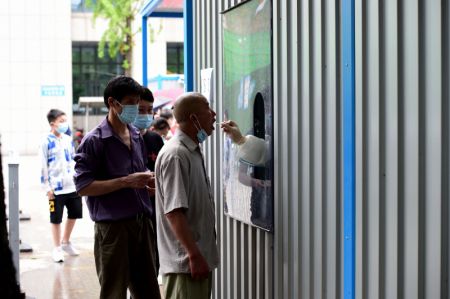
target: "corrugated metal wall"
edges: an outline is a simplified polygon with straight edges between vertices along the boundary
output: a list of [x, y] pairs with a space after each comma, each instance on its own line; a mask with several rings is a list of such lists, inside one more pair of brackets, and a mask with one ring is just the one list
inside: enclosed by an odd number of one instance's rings
[[[216, 135], [207, 142], [205, 149], [207, 164], [207, 170], [211, 177], [216, 199], [217, 231], [220, 254], [220, 265], [218, 271], [215, 271], [215, 278], [213, 298], [272, 298], [273, 278], [273, 235], [267, 233], [223, 215], [223, 203], [221, 174], [221, 155], [223, 136]], [[198, 90], [200, 85], [200, 69], [214, 67], [215, 94], [212, 105], [217, 114], [218, 122], [222, 119], [221, 99], [222, 89], [222, 29], [220, 12], [239, 2], [227, 1], [215, 1], [204, 0], [200, 1], [193, 1], [194, 19], [194, 68], [195, 78], [194, 89]]]
[[421, 1], [369, 0], [360, 0], [356, 3], [356, 72], [357, 208], [357, 298], [449, 298], [448, 282], [449, 200], [449, 97], [448, 90], [449, 48], [448, 1], [434, 0]]
[[[450, 113], [449, 96], [449, 6], [447, 0], [408, 1], [356, 0], [356, 65], [357, 217], [356, 298], [450, 298], [448, 283], [449, 262], [449, 168]], [[270, 234], [224, 216], [221, 177], [221, 147], [224, 138], [219, 134], [209, 140], [205, 148], [208, 171], [211, 176], [216, 197], [218, 240], [221, 253], [221, 264], [215, 275], [214, 298], [341, 298], [342, 284], [341, 215], [342, 211], [341, 104], [340, 1], [273, 1], [274, 122], [275, 206], [275, 233]], [[200, 69], [213, 67], [216, 86], [213, 107], [221, 121], [222, 67], [222, 32], [220, 12], [240, 2], [229, 0], [198, 0], [194, 2], [194, 48], [195, 88], [200, 87]]]

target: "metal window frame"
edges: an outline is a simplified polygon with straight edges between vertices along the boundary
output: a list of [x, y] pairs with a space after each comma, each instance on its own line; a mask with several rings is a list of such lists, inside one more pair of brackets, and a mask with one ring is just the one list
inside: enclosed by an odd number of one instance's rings
[[148, 17], [171, 18], [184, 18], [184, 73], [185, 91], [193, 91], [194, 76], [193, 63], [193, 15], [192, 0], [184, 0], [184, 4], [183, 13], [175, 12], [155, 12], [155, 10], [162, 1], [163, 0], [148, 0], [143, 6], [141, 11], [142, 19], [142, 73], [143, 71], [142, 83], [144, 86], [148, 86], [148, 49], [147, 44], [148, 42], [147, 37], [148, 33], [147, 26]]

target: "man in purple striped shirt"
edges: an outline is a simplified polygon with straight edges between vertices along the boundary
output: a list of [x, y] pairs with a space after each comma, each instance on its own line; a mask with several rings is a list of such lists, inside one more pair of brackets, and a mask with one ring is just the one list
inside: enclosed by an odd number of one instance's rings
[[146, 152], [144, 143], [137, 129], [131, 125], [138, 113], [138, 105], [142, 91], [141, 87], [134, 79], [124, 76], [119, 76], [110, 81], [104, 91], [104, 102], [109, 111], [107, 117], [95, 128], [85, 136], [78, 149], [75, 158], [75, 186], [80, 195], [87, 196], [87, 204], [91, 218], [95, 223], [95, 239], [94, 252], [97, 272], [101, 287], [100, 298], [126, 298], [126, 291], [128, 287], [133, 298], [160, 298], [154, 259], [155, 255], [155, 239], [150, 217], [153, 212], [150, 202], [150, 192], [154, 194], [154, 176], [146, 167]]

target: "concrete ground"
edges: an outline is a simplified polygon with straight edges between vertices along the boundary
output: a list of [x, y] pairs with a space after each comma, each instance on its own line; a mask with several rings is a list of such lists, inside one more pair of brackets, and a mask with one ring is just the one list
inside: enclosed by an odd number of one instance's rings
[[[51, 252], [53, 248], [50, 230], [48, 207], [48, 202], [45, 195], [40, 186], [40, 160], [38, 156], [21, 156], [19, 160], [19, 206], [23, 213], [31, 215], [31, 221], [20, 221], [20, 238], [22, 242], [29, 244], [33, 249], [33, 253], [20, 253], [20, 280], [22, 289], [28, 297], [41, 298], [80, 298], [87, 299], [99, 297], [99, 285], [96, 273], [93, 252], [94, 223], [90, 219], [86, 206], [83, 200], [83, 219], [77, 221], [73, 231], [71, 240], [81, 254], [75, 257], [65, 255], [65, 263], [54, 263], [51, 257]], [[8, 186], [8, 156], [3, 158], [5, 185]]]

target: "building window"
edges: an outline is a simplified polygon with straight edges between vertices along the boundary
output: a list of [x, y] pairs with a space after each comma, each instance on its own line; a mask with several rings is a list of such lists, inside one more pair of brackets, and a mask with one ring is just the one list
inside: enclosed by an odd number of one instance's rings
[[[74, 113], [83, 112], [78, 106], [79, 97], [84, 96], [103, 96], [104, 89], [109, 80], [115, 76], [124, 74], [124, 70], [122, 66], [123, 58], [120, 54], [115, 58], [110, 58], [105, 48], [105, 55], [102, 59], [98, 57], [98, 43], [76, 42], [72, 42], [72, 72], [73, 94]], [[100, 108], [95, 111], [91, 111], [95, 114], [101, 113]]]
[[184, 50], [183, 43], [167, 43], [167, 74], [184, 74]]
[[[72, 12], [92, 12], [93, 10], [93, 8], [92, 7], [88, 7], [86, 3], [86, 0], [71, 0], [71, 8]], [[94, 7], [96, 0], [93, 0], [92, 3]]]

